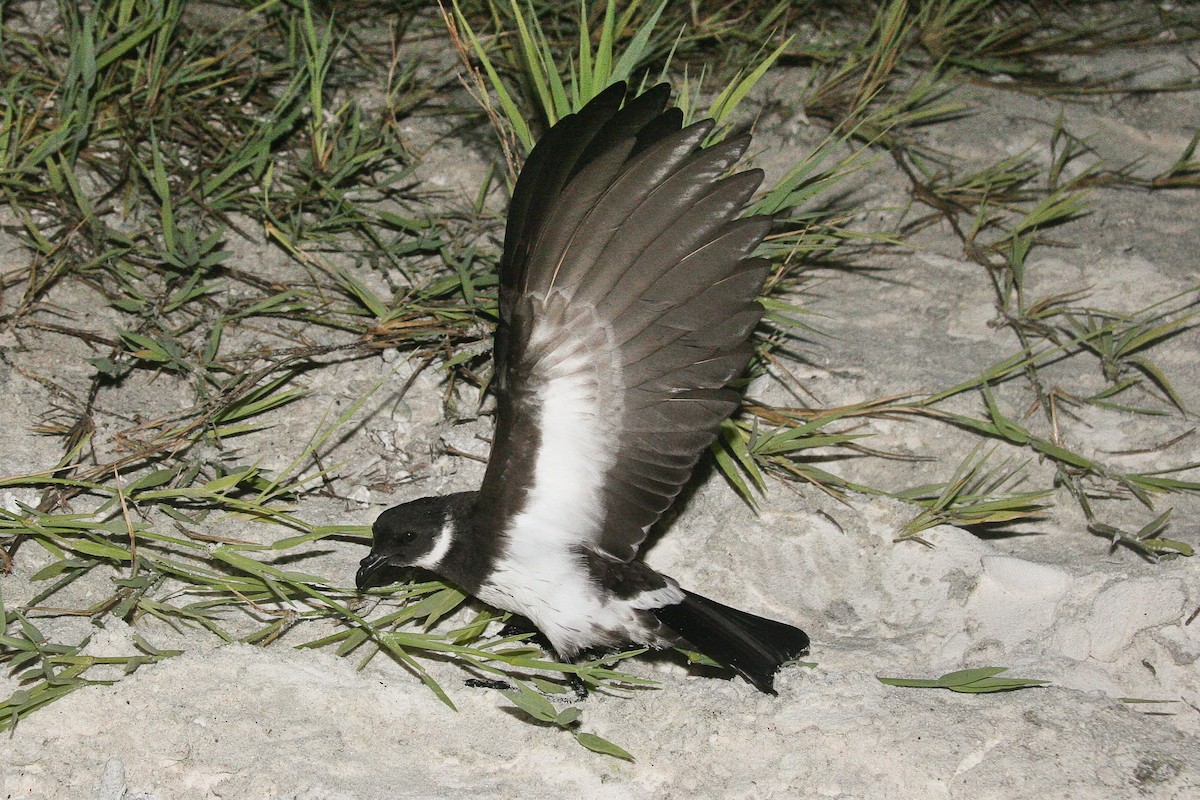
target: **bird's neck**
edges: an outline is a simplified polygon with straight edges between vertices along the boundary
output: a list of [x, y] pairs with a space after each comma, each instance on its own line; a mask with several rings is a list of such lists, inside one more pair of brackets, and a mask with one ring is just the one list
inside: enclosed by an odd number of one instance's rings
[[452, 531], [449, 549], [432, 570], [468, 593], [475, 594], [493, 566], [501, 543], [502, 532], [488, 525], [488, 521], [480, 518], [476, 510], [477, 492], [462, 492], [445, 496], [447, 515]]

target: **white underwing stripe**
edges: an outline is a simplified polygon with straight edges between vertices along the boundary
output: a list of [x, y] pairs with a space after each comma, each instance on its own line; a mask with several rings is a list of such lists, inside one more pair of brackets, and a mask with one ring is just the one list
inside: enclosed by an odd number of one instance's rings
[[539, 409], [539, 449], [525, 507], [510, 521], [505, 552], [478, 595], [483, 601], [526, 615], [548, 638], [561, 655], [569, 656], [581, 649], [616, 642], [639, 628], [634, 609], [626, 603], [610, 603], [593, 585], [579, 547], [595, 544], [604, 525], [603, 488], [607, 471], [614, 466], [621, 412], [620, 374], [610, 330], [598, 321], [591, 309], [572, 308], [568, 298], [556, 291], [547, 299], [535, 298], [535, 321], [525, 355], [530, 364], [529, 385], [534, 388]]
[[[538, 309], [527, 352], [535, 363], [529, 382], [538, 389], [540, 445], [527, 505], [513, 521], [511, 541], [565, 551], [595, 540], [603, 525], [602, 489], [607, 471], [613, 466], [617, 448], [616, 431], [622, 409], [613, 406], [614, 397], [619, 401], [621, 379], [607, 329], [592, 314], [569, 308], [569, 300], [558, 293], [536, 304]], [[569, 319], [564, 316], [569, 310], [574, 312]]]

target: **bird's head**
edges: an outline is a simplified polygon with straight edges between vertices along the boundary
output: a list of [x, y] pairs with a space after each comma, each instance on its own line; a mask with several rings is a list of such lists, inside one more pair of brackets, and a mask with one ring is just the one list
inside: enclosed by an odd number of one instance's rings
[[390, 508], [382, 513], [373, 524], [373, 543], [371, 551], [361, 562], [356, 577], [356, 585], [360, 591], [378, 585], [386, 567], [400, 567], [417, 566], [436, 572], [442, 559], [449, 550], [455, 530], [457, 503], [453, 502], [454, 497], [433, 496], [419, 499]]

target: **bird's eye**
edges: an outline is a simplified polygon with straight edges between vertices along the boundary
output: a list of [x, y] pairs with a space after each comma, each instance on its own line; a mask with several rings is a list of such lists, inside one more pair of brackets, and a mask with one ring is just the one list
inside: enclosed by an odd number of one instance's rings
[[401, 538], [404, 543], [411, 543], [416, 540], [417, 536], [417, 532], [409, 530], [403, 533]]

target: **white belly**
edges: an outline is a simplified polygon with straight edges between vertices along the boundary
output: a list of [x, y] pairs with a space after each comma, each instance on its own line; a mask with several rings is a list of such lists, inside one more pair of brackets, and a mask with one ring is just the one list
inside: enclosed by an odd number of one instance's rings
[[561, 657], [569, 659], [582, 650], [621, 646], [629, 643], [654, 647], [664, 646], [668, 643], [647, 628], [642, 610], [676, 602], [682, 599], [682, 592], [674, 585], [632, 599], [606, 598], [603, 592], [591, 582], [581, 557], [560, 551], [522, 552], [534, 549], [512, 544], [478, 593], [478, 598], [493, 606], [525, 616], [544, 634]]

